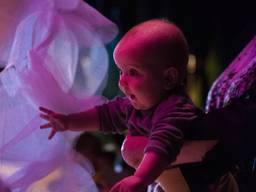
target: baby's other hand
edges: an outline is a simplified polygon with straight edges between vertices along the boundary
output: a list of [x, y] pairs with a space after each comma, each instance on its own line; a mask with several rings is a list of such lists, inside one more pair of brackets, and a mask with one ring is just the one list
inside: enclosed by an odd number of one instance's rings
[[143, 179], [136, 176], [130, 176], [125, 178], [113, 186], [110, 191], [111, 192], [143, 192], [147, 189], [147, 186], [144, 184]]
[[51, 128], [51, 131], [48, 137], [48, 139], [52, 139], [55, 134], [59, 131], [64, 131], [68, 130], [68, 116], [63, 114], [56, 113], [50, 110], [43, 107], [39, 107], [40, 112], [40, 117], [45, 120], [49, 122], [40, 126], [41, 129], [46, 129]]

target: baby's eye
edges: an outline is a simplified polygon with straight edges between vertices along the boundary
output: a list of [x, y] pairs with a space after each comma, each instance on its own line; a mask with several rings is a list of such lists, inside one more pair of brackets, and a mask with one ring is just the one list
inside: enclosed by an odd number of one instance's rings
[[130, 69], [129, 71], [129, 75], [132, 76], [136, 76], [140, 73], [135, 69]]

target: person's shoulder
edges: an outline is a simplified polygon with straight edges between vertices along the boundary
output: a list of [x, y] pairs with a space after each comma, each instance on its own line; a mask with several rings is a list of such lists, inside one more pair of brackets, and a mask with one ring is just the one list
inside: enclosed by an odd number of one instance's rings
[[157, 106], [156, 113], [171, 114], [183, 114], [183, 115], [187, 113], [190, 114], [197, 114], [201, 113], [201, 110], [195, 105], [187, 94], [172, 94], [174, 95], [170, 95], [166, 98]]
[[194, 105], [190, 98], [188, 96], [184, 95], [179, 95], [175, 94], [177, 95], [171, 95], [167, 98], [162, 101], [157, 107], [154, 113], [152, 121], [156, 123], [164, 121], [173, 122], [181, 122], [179, 121], [186, 122], [190, 122], [192, 121], [201, 115], [202, 111]]

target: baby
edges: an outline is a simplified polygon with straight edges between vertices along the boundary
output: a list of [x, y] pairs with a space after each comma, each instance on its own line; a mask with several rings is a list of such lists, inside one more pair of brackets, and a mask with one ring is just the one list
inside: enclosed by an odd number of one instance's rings
[[175, 159], [180, 150], [184, 140], [190, 136], [194, 121], [201, 112], [192, 102], [185, 92], [184, 83], [188, 58], [188, 45], [180, 29], [175, 25], [165, 20], [153, 19], [142, 23], [134, 27], [127, 32], [117, 45], [113, 54], [115, 62], [120, 71], [119, 86], [125, 96], [116, 98], [100, 106], [97, 106], [87, 111], [66, 115], [56, 113], [48, 109], [40, 107], [42, 114], [39, 116], [49, 122], [41, 126], [42, 129], [51, 128], [49, 140], [59, 131], [98, 131], [116, 133], [126, 133], [130, 136], [144, 136], [148, 137], [148, 141], [145, 147], [143, 157], [138, 166], [134, 174], [120, 181], [112, 187], [111, 192], [124, 191], [138, 192], [145, 191], [148, 185], [154, 182], [157, 178]]

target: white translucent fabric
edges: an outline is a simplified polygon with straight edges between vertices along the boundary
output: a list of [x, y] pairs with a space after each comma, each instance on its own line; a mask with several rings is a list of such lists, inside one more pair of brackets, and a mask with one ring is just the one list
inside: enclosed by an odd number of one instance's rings
[[110, 42], [118, 32], [115, 25], [87, 4], [80, 0], [1, 0], [0, 5], [0, 65], [5, 67], [4, 71], [0, 73], [0, 182], [6, 185], [13, 191], [23, 192], [28, 191], [71, 192], [88, 191], [92, 192], [97, 190], [91, 176], [93, 169], [88, 162], [81, 162], [81, 158], [72, 150], [72, 142], [77, 133], [66, 132], [57, 134], [51, 141], [47, 139], [49, 131], [39, 129], [40, 124], [45, 123], [39, 117], [38, 107], [43, 106], [58, 112], [67, 113], [82, 111], [101, 103], [105, 100], [98, 96], [103, 89], [107, 78], [108, 62], [108, 56], [104, 44]]

